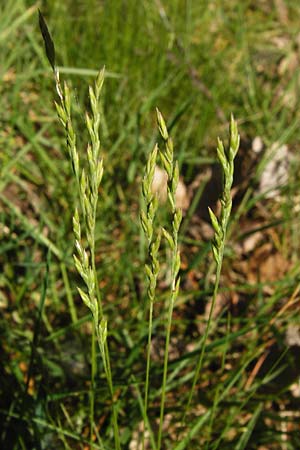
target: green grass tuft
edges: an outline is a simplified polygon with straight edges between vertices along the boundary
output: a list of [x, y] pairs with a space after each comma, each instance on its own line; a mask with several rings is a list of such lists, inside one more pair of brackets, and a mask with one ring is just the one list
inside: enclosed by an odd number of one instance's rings
[[[53, 1], [45, 6], [25, 0], [9, 0], [0, 5], [0, 90], [1, 96], [0, 139], [0, 328], [1, 332], [0, 399], [0, 447], [6, 449], [59, 448], [130, 449], [215, 449], [300, 448], [298, 419], [299, 339], [299, 178], [298, 31], [300, 8], [295, 1], [260, 2], [184, 2], [177, 0], [135, 2]], [[232, 110], [239, 123], [230, 120], [228, 146], [222, 144]], [[157, 195], [153, 191], [159, 173], [165, 181]], [[180, 189], [184, 199], [182, 211], [177, 199]]]

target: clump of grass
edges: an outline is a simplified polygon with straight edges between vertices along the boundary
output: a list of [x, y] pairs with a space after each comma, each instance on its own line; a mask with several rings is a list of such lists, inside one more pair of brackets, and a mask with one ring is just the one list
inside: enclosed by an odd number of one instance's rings
[[[144, 391], [144, 347], [148, 324], [137, 319], [141, 314], [143, 276], [136, 268], [140, 261], [136, 249], [138, 226], [125, 205], [136, 206], [137, 195], [131, 184], [142, 171], [141, 155], [154, 133], [149, 116], [155, 105], [164, 103], [173, 138], [178, 136], [176, 153], [184, 166], [185, 181], [191, 187], [204, 164], [214, 163], [210, 151], [229, 111], [234, 109], [243, 122], [244, 143], [259, 135], [268, 149], [276, 141], [289, 144], [289, 154], [295, 154], [299, 115], [297, 104], [297, 71], [293, 70], [296, 52], [294, 31], [300, 9], [290, 2], [265, 2], [266, 8], [252, 8], [249, 2], [215, 2], [214, 11], [209, 11], [204, 2], [185, 2], [185, 8], [179, 0], [142, 2], [107, 2], [65, 2], [53, 0], [45, 7], [55, 30], [64, 64], [58, 71], [73, 78], [78, 102], [82, 103], [86, 88], [85, 76], [97, 76], [94, 66], [97, 54], [114, 73], [105, 72], [105, 78], [119, 76], [104, 87], [109, 101], [101, 118], [102, 142], [107, 154], [96, 235], [102, 228], [101, 284], [109, 286], [109, 297], [103, 296], [104, 313], [109, 310], [109, 347], [118, 342], [120, 351], [111, 366], [114, 381], [122, 391], [118, 399], [121, 448], [132, 447], [136, 430], [144, 403], [130, 392]], [[87, 426], [86, 385], [92, 402], [95, 394], [95, 414], [104, 444], [93, 442], [94, 448], [114, 448], [109, 393], [104, 382], [94, 374], [96, 392], [86, 381], [87, 350], [84, 327], [91, 315], [83, 302], [74, 304], [72, 286], [80, 286], [87, 295], [89, 291], [73, 272], [69, 228], [75, 208], [71, 207], [77, 191], [75, 176], [65, 188], [65, 158], [61, 159], [59, 149], [64, 147], [54, 121], [45, 60], [37, 42], [34, 16], [37, 8], [21, 0], [9, 0], [1, 9], [0, 38], [3, 42], [1, 64], [1, 205], [1, 263], [0, 296], [2, 340], [1, 373], [1, 448], [93, 447], [87, 431], [94, 429], [91, 406], [91, 427]], [[281, 203], [265, 202], [255, 187], [261, 173], [261, 161], [259, 166], [250, 171], [242, 169], [243, 183], [236, 198], [237, 210], [228, 230], [237, 245], [228, 255], [232, 262], [224, 271], [224, 289], [217, 294], [228, 305], [228, 322], [223, 313], [214, 313], [184, 433], [186, 437], [176, 444], [173, 431], [185, 408], [185, 390], [189, 388], [203, 343], [203, 332], [196, 352], [190, 352], [186, 340], [193, 340], [199, 323], [207, 323], [203, 308], [211, 275], [215, 270], [215, 259], [206, 257], [211, 246], [194, 233], [206, 199], [202, 192], [202, 182], [185, 221], [189, 226], [180, 229], [182, 257], [182, 291], [172, 334], [179, 344], [178, 352], [171, 346], [169, 361], [165, 415], [173, 419], [161, 441], [165, 448], [256, 448], [260, 446], [299, 448], [296, 400], [285, 371], [275, 377], [283, 364], [292, 375], [297, 354], [281, 362], [264, 380], [257, 370], [267, 352], [277, 359], [268, 343], [273, 341], [286, 353], [285, 328], [297, 323], [299, 222], [298, 202], [299, 186], [297, 175], [283, 188]], [[148, 399], [149, 429], [159, 419], [161, 368], [155, 357], [162, 336], [154, 336]], [[76, 130], [81, 172], [82, 163], [86, 158], [76, 120], [76, 103], [71, 92], [73, 126]], [[154, 329], [161, 334], [166, 312], [154, 298]], [[249, 237], [260, 237], [262, 245], [244, 254], [244, 242], [250, 229]], [[78, 195], [78, 209], [83, 248], [87, 250], [86, 230]], [[48, 284], [44, 272], [45, 252], [52, 253]], [[168, 291], [162, 294], [158, 283], [154, 297], [168, 306]], [[31, 376], [25, 375], [31, 352], [33, 356]], [[161, 249], [158, 256], [162, 267], [169, 274]], [[248, 144], [240, 156], [247, 167]], [[43, 311], [37, 307], [37, 299], [46, 297]], [[292, 172], [296, 174], [299, 162], [295, 156]], [[266, 266], [272, 270], [271, 279], [263, 273]], [[283, 34], [290, 45], [279, 46]], [[151, 434], [151, 448], [156, 449], [157, 433], [154, 441]], [[76, 362], [81, 363], [81, 373], [73, 369]], [[158, 221], [154, 218], [154, 229], [159, 231]], [[277, 272], [277, 255], [282, 269]], [[98, 350], [94, 331], [93, 346]], [[149, 54], [149, 38], [153, 43]], [[275, 378], [286, 383], [285, 388]]]

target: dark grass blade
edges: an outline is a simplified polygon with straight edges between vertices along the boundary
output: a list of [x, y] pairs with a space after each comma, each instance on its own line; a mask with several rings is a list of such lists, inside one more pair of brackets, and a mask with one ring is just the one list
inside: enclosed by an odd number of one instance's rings
[[44, 41], [46, 54], [49, 61], [52, 67], [53, 71], [55, 71], [55, 49], [54, 44], [49, 31], [45, 20], [40, 10], [38, 10], [39, 12], [39, 24], [40, 28], [43, 38]]

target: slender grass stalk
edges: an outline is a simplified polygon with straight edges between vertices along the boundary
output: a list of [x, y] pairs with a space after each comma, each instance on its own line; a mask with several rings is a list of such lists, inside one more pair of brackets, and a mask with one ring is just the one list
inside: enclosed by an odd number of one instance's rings
[[167, 189], [167, 196], [172, 216], [172, 228], [170, 232], [163, 228], [162, 231], [171, 251], [170, 261], [171, 271], [171, 288], [167, 314], [166, 336], [164, 356], [163, 375], [159, 425], [158, 436], [158, 441], [157, 448], [160, 450], [161, 446], [164, 415], [166, 392], [168, 365], [169, 347], [170, 341], [172, 320], [174, 305], [178, 295], [180, 280], [178, 275], [181, 263], [178, 242], [178, 237], [179, 229], [182, 219], [182, 213], [181, 209], [176, 207], [175, 200], [175, 195], [179, 179], [179, 174], [178, 161], [174, 162], [173, 142], [169, 134], [163, 116], [157, 108], [157, 120], [160, 133], [165, 145], [165, 150], [159, 152], [163, 166], [166, 171], [168, 176]]
[[148, 250], [149, 264], [145, 264], [145, 270], [148, 281], [148, 285], [147, 294], [149, 302], [148, 336], [147, 346], [146, 367], [145, 387], [144, 398], [144, 422], [143, 427], [144, 431], [142, 439], [142, 447], [144, 450], [145, 444], [145, 429], [147, 424], [145, 419], [147, 415], [149, 388], [149, 381], [151, 358], [151, 350], [153, 319], [153, 313], [156, 291], [157, 278], [159, 271], [159, 266], [158, 253], [160, 245], [161, 235], [161, 231], [155, 232], [154, 226], [154, 222], [158, 204], [158, 200], [156, 195], [154, 196], [151, 189], [153, 181], [157, 157], [158, 149], [157, 145], [156, 145], [149, 156], [142, 184], [142, 192], [145, 204], [145, 211], [141, 210], [141, 224], [148, 242]]
[[95, 325], [93, 321], [92, 326], [91, 349], [91, 370], [90, 377], [91, 375], [90, 386], [90, 435], [91, 447], [93, 442], [94, 426], [94, 421], [95, 399], [95, 379], [97, 371], [97, 365], [96, 363], [97, 361], [95, 332]]
[[215, 232], [214, 238], [212, 244], [213, 255], [216, 263], [216, 275], [211, 306], [207, 323], [202, 341], [200, 354], [197, 363], [191, 389], [189, 395], [184, 415], [183, 421], [184, 423], [188, 412], [203, 363], [207, 340], [211, 326], [220, 280], [227, 229], [232, 207], [231, 189], [233, 181], [234, 167], [234, 159], [238, 151], [240, 138], [238, 133], [237, 124], [231, 115], [229, 131], [229, 145], [226, 151], [222, 142], [219, 138], [218, 140], [217, 153], [219, 161], [222, 167], [223, 175], [223, 186], [221, 200], [220, 198], [221, 206], [220, 219], [218, 219], [209, 207], [210, 218]]
[[[87, 155], [88, 167], [86, 171], [81, 166], [76, 144], [76, 135], [72, 123], [71, 111], [72, 103], [71, 93], [67, 84], [62, 88], [59, 77], [59, 72], [55, 64], [55, 52], [54, 45], [43, 16], [39, 13], [40, 26], [45, 44], [46, 53], [53, 70], [56, 87], [60, 102], [55, 104], [58, 116], [66, 132], [67, 147], [77, 185], [82, 214], [81, 218], [77, 207], [73, 217], [73, 229], [75, 240], [76, 255], [74, 253], [74, 260], [77, 271], [81, 276], [86, 286], [87, 292], [78, 287], [78, 291], [83, 301], [92, 313], [93, 321], [93, 334], [91, 344], [92, 361], [91, 376], [90, 418], [91, 424], [91, 437], [93, 436], [94, 420], [94, 383], [96, 371], [96, 360], [95, 335], [97, 339], [112, 403], [113, 424], [114, 430], [115, 448], [120, 450], [119, 432], [117, 418], [117, 407], [114, 397], [114, 392], [107, 339], [107, 321], [104, 317], [102, 302], [95, 262], [95, 229], [98, 198], [98, 192], [103, 173], [103, 160], [100, 154], [100, 140], [99, 136], [100, 116], [100, 109], [99, 102], [101, 90], [103, 85], [105, 72], [104, 68], [99, 72], [94, 88], [89, 87], [89, 96], [92, 115], [86, 114], [86, 124], [90, 138], [90, 142], [87, 147]], [[85, 232], [83, 237], [81, 222]], [[87, 241], [86, 249], [82, 242]]]

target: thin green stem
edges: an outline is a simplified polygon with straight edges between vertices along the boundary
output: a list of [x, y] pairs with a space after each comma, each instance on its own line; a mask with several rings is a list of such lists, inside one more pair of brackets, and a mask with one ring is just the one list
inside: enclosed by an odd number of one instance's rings
[[94, 416], [95, 394], [95, 380], [97, 369], [97, 363], [95, 335], [95, 325], [93, 320], [92, 323], [92, 328], [91, 349], [91, 376], [90, 397], [90, 435], [91, 447], [93, 442], [94, 420]]
[[148, 407], [149, 385], [150, 374], [151, 356], [152, 333], [153, 321], [153, 303], [154, 302], [150, 301], [149, 313], [148, 326], [148, 335], [147, 346], [146, 369], [145, 387], [144, 402], [144, 418], [142, 442], [142, 449], [144, 450], [145, 446], [145, 430], [147, 425], [146, 423], [147, 411]]
[[214, 286], [212, 301], [206, 326], [203, 338], [201, 345], [201, 349], [199, 358], [196, 367], [191, 389], [190, 391], [183, 419], [183, 423], [185, 423], [187, 413], [190, 407], [192, 399], [199, 376], [201, 369], [202, 369], [207, 340], [209, 333], [214, 310], [218, 291], [219, 287], [222, 264], [223, 259], [224, 245], [220, 254], [220, 262], [217, 266], [216, 271], [216, 278]]
[[176, 297], [172, 294], [170, 299], [168, 312], [167, 323], [166, 336], [164, 356], [163, 377], [162, 386], [160, 414], [159, 428], [158, 435], [158, 441], [157, 448], [160, 449], [161, 447], [162, 435], [164, 418], [164, 414], [166, 394], [167, 375], [168, 369], [168, 365], [169, 349], [171, 332], [172, 320], [174, 306], [174, 302]]
[[120, 443], [118, 421], [117, 405], [114, 399], [114, 390], [111, 371], [109, 353], [106, 336], [107, 332], [107, 321], [103, 318], [98, 328], [97, 334], [97, 338], [101, 354], [104, 367], [104, 371], [105, 373], [112, 402], [113, 425], [114, 431], [115, 449], [120, 450]]

